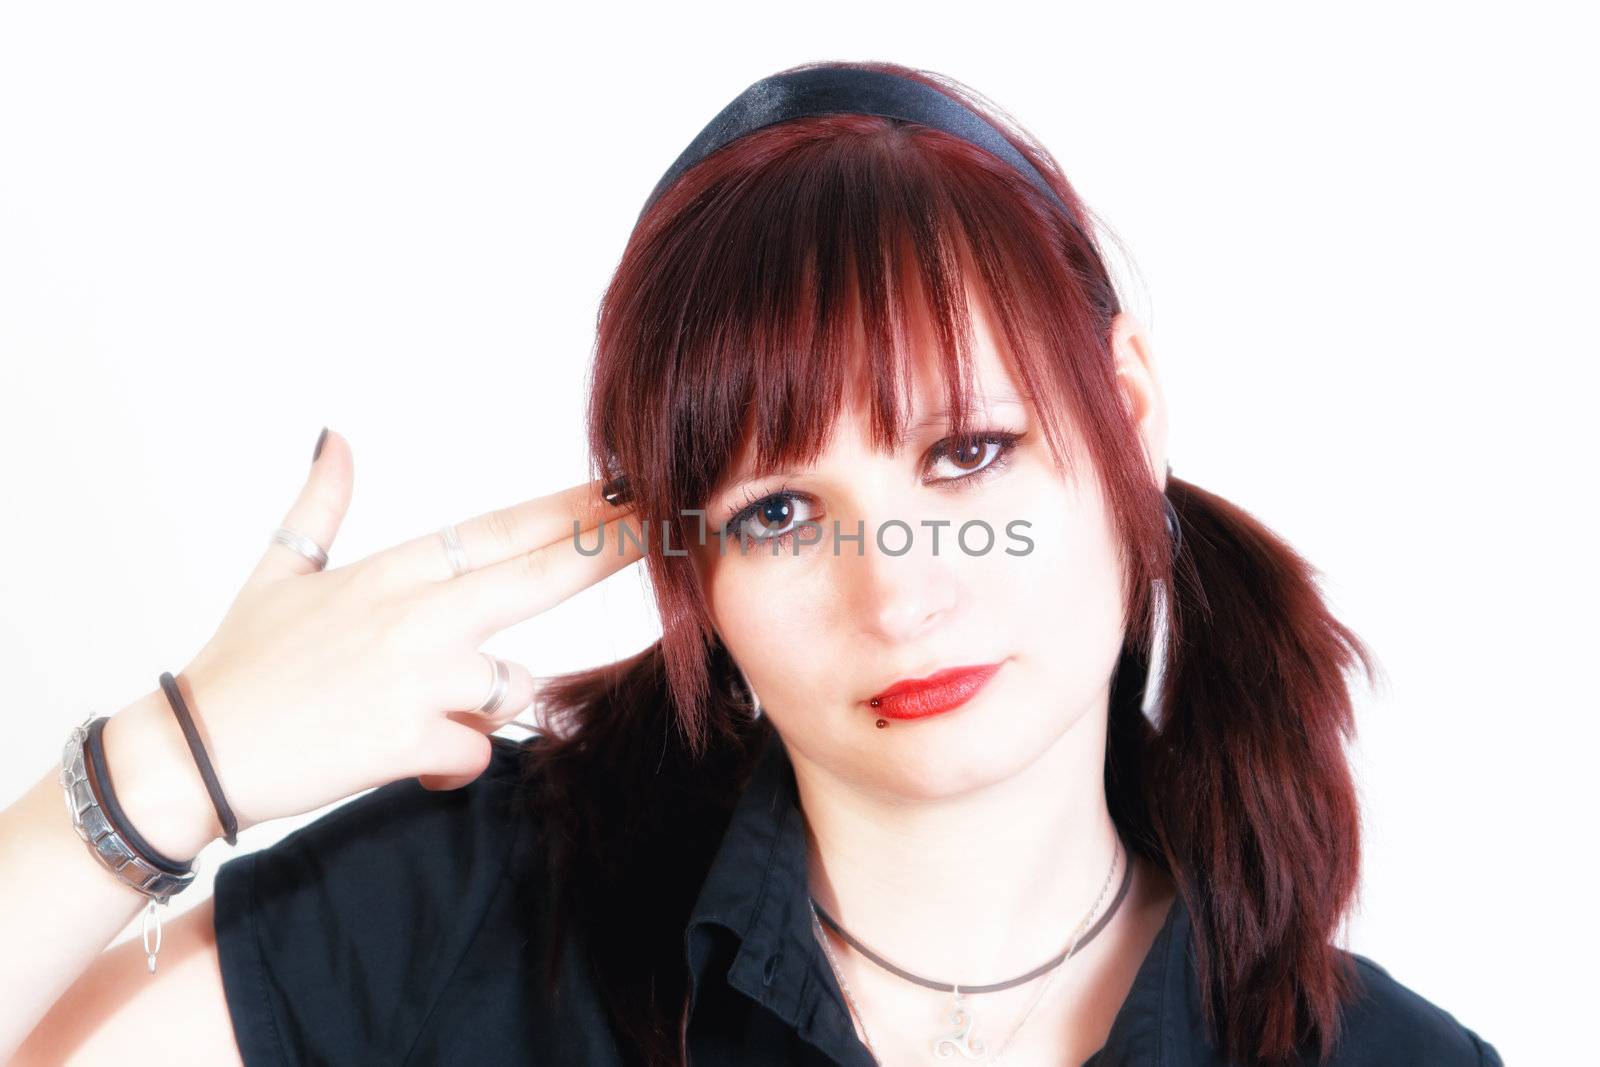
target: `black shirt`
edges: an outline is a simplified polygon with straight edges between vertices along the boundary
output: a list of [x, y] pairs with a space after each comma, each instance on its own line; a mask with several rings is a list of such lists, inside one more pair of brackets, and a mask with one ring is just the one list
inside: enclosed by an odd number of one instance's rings
[[[219, 869], [215, 884], [215, 926], [225, 996], [245, 1067], [310, 1064], [366, 1065], [499, 1064], [624, 1065], [574, 940], [567, 939], [560, 992], [553, 1002], [544, 995], [540, 969], [550, 932], [541, 925], [550, 873], [540, 834], [515, 800], [521, 744], [493, 736], [493, 761], [481, 777], [460, 790], [435, 792], [408, 778], [367, 792], [261, 850], [232, 858]], [[813, 935], [807, 897], [803, 824], [787, 750], [774, 732], [735, 808], [683, 936], [694, 995], [688, 1041], [691, 1065], [871, 1065], [825, 954]], [[1179, 896], [1143, 962], [1102, 1048], [1081, 1067], [1225, 1067], [1205, 1037], [1189, 943], [1190, 926]], [[1331, 1065], [1503, 1065], [1496, 1049], [1364, 956], [1354, 954], [1368, 994], [1345, 1011], [1346, 1031]]]

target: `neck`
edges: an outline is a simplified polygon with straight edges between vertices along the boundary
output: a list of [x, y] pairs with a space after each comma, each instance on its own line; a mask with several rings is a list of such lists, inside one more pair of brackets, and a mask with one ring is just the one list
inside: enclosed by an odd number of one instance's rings
[[896, 965], [933, 981], [979, 985], [1012, 979], [1066, 950], [1093, 907], [1085, 932], [1109, 907], [1130, 857], [1120, 846], [1104, 793], [1105, 714], [1086, 713], [1023, 770], [960, 796], [913, 802], [865, 793], [797, 757], [794, 761], [797, 789], [807, 825], [809, 887], [817, 903], [863, 944]]

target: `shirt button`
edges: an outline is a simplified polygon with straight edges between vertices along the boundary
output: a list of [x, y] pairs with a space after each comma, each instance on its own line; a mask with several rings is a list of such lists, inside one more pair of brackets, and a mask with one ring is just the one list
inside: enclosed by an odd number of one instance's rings
[[782, 949], [780, 949], [765, 960], [763, 975], [763, 985], [771, 985], [774, 979], [777, 968], [782, 957]]

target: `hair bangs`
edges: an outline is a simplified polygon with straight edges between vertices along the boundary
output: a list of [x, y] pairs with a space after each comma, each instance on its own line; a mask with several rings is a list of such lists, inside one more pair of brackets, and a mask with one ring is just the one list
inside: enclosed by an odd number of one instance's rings
[[1074, 377], [1062, 355], [1102, 337], [1065, 256], [1041, 253], [1039, 243], [1051, 244], [1048, 212], [1028, 202], [1038, 194], [996, 160], [973, 165], [971, 146], [942, 134], [871, 116], [844, 115], [798, 121], [751, 135], [727, 149], [765, 160], [703, 195], [683, 194], [689, 205], [654, 235], [646, 290], [632, 295], [638, 323], [653, 323], [649, 373], [610, 394], [595, 390], [597, 454], [632, 478], [642, 510], [687, 532], [684, 513], [704, 506], [748, 446], [756, 470], [809, 467], [825, 449], [842, 412], [860, 410], [875, 448], [894, 450], [903, 440], [919, 375], [936, 374], [953, 435], [970, 433], [977, 391], [969, 301], [982, 301], [1017, 389], [1034, 405], [1059, 464], [1071, 469], [1065, 434]]

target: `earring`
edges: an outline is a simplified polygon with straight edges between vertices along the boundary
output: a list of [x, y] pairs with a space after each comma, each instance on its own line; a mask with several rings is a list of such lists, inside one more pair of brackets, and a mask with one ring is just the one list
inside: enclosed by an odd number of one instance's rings
[[[1160, 705], [1166, 670], [1170, 604], [1168, 582], [1160, 578], [1151, 580], [1155, 613], [1151, 661], [1149, 665], [1141, 711], [1148, 722], [1157, 729], [1161, 727]], [[1176, 510], [1170, 498], [1163, 494], [1168, 530], [1173, 543], [1173, 558], [1177, 558], [1182, 542], [1182, 534]]]
[[1173, 556], [1176, 557], [1181, 547], [1183, 538], [1178, 516], [1174, 505], [1169, 497], [1163, 492], [1163, 499], [1165, 507], [1167, 524], [1169, 535], [1173, 543]]
[[739, 677], [745, 688], [747, 702], [751, 708], [750, 718], [753, 720], [759, 718], [763, 715], [763, 710], [758, 696], [741, 669], [738, 671]]

